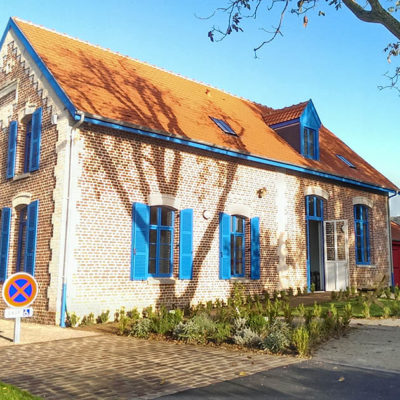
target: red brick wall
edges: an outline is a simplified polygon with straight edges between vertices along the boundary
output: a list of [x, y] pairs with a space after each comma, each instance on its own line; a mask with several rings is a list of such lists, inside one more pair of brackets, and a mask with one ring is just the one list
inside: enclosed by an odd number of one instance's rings
[[[132, 134], [117, 132], [84, 124], [81, 128], [81, 140], [83, 147], [80, 157], [81, 176], [78, 183], [80, 195], [77, 205], [78, 222], [76, 232], [75, 264], [69, 298], [69, 310], [82, 314], [92, 311], [99, 314], [102, 310], [136, 306], [140, 308], [152, 304], [183, 304], [227, 297], [235, 280], [225, 281], [219, 279], [219, 239], [218, 214], [235, 202], [252, 208], [252, 216], [259, 216], [261, 228], [261, 281], [244, 280], [244, 284], [251, 292], [271, 291], [278, 286], [278, 232], [287, 232], [288, 272], [292, 285], [304, 287], [306, 283], [306, 236], [304, 190], [306, 186], [318, 186], [328, 192], [330, 198], [325, 204], [325, 219], [347, 219], [349, 226], [349, 248], [351, 285], [366, 286], [388, 269], [386, 203], [385, 197], [353, 188], [270, 168], [260, 168], [254, 164], [242, 161], [238, 164], [232, 159], [152, 139], [142, 138]], [[178, 228], [175, 232], [174, 253], [174, 284], [160, 284], [151, 280], [130, 281], [132, 202], [148, 203], [148, 194], [160, 192], [181, 199], [180, 209], [194, 208], [194, 269], [192, 282], [178, 280], [179, 249]], [[371, 239], [374, 268], [355, 267], [353, 204], [352, 199], [356, 196], [363, 196], [375, 202], [371, 217]], [[246, 271], [249, 276], [250, 248], [246, 246]], [[266, 188], [265, 196], [259, 199], [257, 192], [262, 187]], [[208, 221], [203, 218], [203, 210], [208, 210], [212, 216]], [[179, 228], [179, 212], [177, 214], [175, 227]]]
[[[14, 96], [7, 96], [9, 101], [14, 102], [14, 106], [11, 120], [18, 120], [18, 115], [27, 103], [43, 108], [42, 138], [40, 162], [40, 169], [19, 180], [6, 179], [7, 150], [8, 142], [8, 122], [4, 120], [0, 134], [0, 208], [7, 207], [12, 208], [12, 199], [19, 193], [28, 191], [32, 196], [31, 201], [39, 200], [39, 210], [37, 244], [35, 276], [39, 285], [39, 292], [34, 305], [34, 316], [33, 321], [39, 321], [43, 323], [55, 323], [55, 312], [48, 312], [48, 304], [47, 289], [50, 279], [48, 266], [51, 258], [50, 245], [50, 240], [52, 233], [52, 215], [54, 207], [52, 197], [55, 183], [54, 170], [56, 159], [55, 144], [57, 140], [57, 131], [56, 126], [51, 124], [51, 110], [47, 107], [47, 103], [32, 75], [32, 71], [21, 60], [13, 42], [9, 46], [4, 66], [10, 61], [13, 66], [10, 72], [5, 75], [4, 70], [0, 71], [0, 88], [7, 82], [18, 80], [18, 98], [16, 104]], [[12, 209], [12, 214], [8, 270], [8, 276], [16, 272], [18, 233], [18, 224], [17, 211]], [[23, 172], [23, 158], [25, 135], [25, 127], [19, 122], [18, 131], [17, 156], [15, 171], [17, 175]], [[0, 300], [0, 315], [6, 305]]]

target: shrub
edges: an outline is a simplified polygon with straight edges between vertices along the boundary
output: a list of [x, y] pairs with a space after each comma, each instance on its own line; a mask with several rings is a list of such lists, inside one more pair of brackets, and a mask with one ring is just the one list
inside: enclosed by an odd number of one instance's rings
[[79, 325], [79, 321], [80, 319], [74, 312], [70, 313], [67, 312], [66, 317], [66, 326], [69, 327], [75, 327]]
[[331, 293], [331, 300], [333, 300], [333, 301], [337, 300], [338, 295], [337, 292], [333, 291]]
[[351, 295], [354, 296], [356, 295], [357, 291], [357, 287], [355, 286], [351, 286]]
[[314, 302], [313, 309], [313, 316], [317, 318], [320, 318], [322, 314], [322, 307], [321, 305], [316, 303], [317, 302]]
[[329, 335], [335, 330], [337, 321], [335, 317], [330, 310], [324, 315], [323, 320], [323, 330], [325, 335], [327, 336]]
[[305, 307], [303, 303], [302, 303], [298, 305], [297, 309], [299, 313], [300, 317], [304, 318], [305, 314]]
[[398, 285], [397, 284], [394, 288], [394, 292], [395, 300], [400, 300], [400, 289]]
[[127, 317], [128, 317], [133, 320], [138, 320], [140, 318], [140, 314], [137, 309], [138, 308], [133, 308], [133, 309], [129, 311], [126, 313]]
[[297, 287], [297, 294], [299, 297], [302, 293], [302, 291], [300, 287]]
[[398, 301], [394, 301], [391, 306], [392, 314], [394, 316], [400, 316], [400, 302]]
[[352, 316], [352, 307], [351, 303], [346, 303], [346, 304], [344, 307], [344, 311], [342, 317], [342, 324], [344, 328], [348, 327], [350, 323]]
[[183, 321], [183, 311], [179, 309], [167, 311], [166, 307], [162, 306], [158, 312], [154, 313], [151, 318], [152, 324], [152, 331], [158, 334], [164, 335], [172, 333], [176, 325]]
[[231, 336], [231, 325], [228, 323], [219, 322], [215, 324], [215, 329], [211, 330], [207, 335], [207, 339], [214, 342], [218, 344], [220, 344], [227, 341]]
[[294, 289], [291, 287], [289, 287], [287, 292], [289, 297], [293, 297], [294, 295]]
[[323, 334], [323, 322], [313, 319], [308, 326], [308, 328], [310, 335], [310, 339], [314, 342], [318, 343], [322, 338], [321, 337]]
[[284, 316], [285, 320], [288, 324], [291, 324], [293, 320], [292, 309], [289, 302], [285, 302], [282, 307], [283, 309]]
[[311, 294], [312, 293], [314, 293], [316, 288], [316, 287], [315, 283], [312, 283], [310, 287]]
[[269, 326], [268, 334], [265, 338], [262, 344], [262, 347], [274, 353], [282, 352], [286, 350], [290, 345], [290, 326], [285, 322], [277, 319]]
[[265, 329], [266, 325], [267, 322], [265, 317], [261, 314], [257, 313], [253, 314], [250, 314], [248, 320], [248, 325], [252, 331], [257, 332], [255, 333], [260, 333]]
[[130, 331], [130, 335], [133, 336], [140, 338], [148, 338], [151, 332], [152, 322], [149, 318], [145, 318], [135, 321], [133, 324]]
[[295, 329], [293, 333], [292, 340], [293, 344], [300, 356], [304, 357], [305, 356], [309, 354], [310, 346], [310, 337], [309, 333], [305, 327], [304, 326], [300, 326]]
[[86, 316], [86, 315], [83, 317], [80, 325], [85, 326], [87, 326], [95, 324], [95, 320], [94, 315], [95, 314], [91, 313]]
[[99, 324], [108, 322], [110, 313], [110, 310], [106, 310], [108, 311], [104, 311], [97, 317], [96, 322]]
[[217, 329], [215, 321], [214, 323], [207, 314], [202, 313], [194, 316], [193, 318], [185, 323], [179, 322], [181, 323], [177, 324], [173, 331], [173, 335], [180, 340], [184, 340], [188, 342], [201, 343], [207, 343], [208, 338], [212, 337]]
[[313, 309], [307, 309], [305, 312], [304, 321], [305, 319], [305, 324], [308, 325], [309, 325], [313, 318]]
[[386, 287], [384, 290], [384, 293], [387, 299], [391, 299], [392, 293], [390, 287]]
[[383, 314], [384, 318], [389, 318], [391, 314], [391, 310], [390, 307], [386, 306], [383, 309]]
[[365, 301], [363, 301], [362, 306], [362, 314], [364, 318], [370, 318], [370, 306], [369, 302]]
[[252, 347], [260, 347], [262, 340], [259, 334], [255, 332], [250, 328], [246, 327], [242, 328], [244, 329], [237, 330], [233, 337], [234, 342], [239, 345], [243, 346]]

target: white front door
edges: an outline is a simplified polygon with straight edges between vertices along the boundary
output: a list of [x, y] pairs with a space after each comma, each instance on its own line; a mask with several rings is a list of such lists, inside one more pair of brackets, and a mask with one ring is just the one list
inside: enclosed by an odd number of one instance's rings
[[324, 221], [325, 247], [325, 291], [332, 291], [345, 290], [349, 285], [348, 251], [348, 227], [347, 220], [336, 220], [332, 221]]

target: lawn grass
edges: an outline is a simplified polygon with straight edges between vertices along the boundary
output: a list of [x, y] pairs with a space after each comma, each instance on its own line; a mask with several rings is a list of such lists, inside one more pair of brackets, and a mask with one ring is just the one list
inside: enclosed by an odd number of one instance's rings
[[17, 388], [14, 386], [10, 385], [0, 382], [0, 400], [39, 400], [42, 398], [35, 396], [34, 396], [27, 392]]

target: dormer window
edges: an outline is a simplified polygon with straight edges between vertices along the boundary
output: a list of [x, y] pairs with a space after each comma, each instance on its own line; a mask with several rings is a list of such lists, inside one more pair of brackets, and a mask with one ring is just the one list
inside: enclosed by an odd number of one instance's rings
[[263, 117], [265, 122], [281, 137], [299, 153], [305, 158], [319, 161], [319, 130], [321, 126], [321, 122], [313, 104], [311, 100], [292, 106], [270, 111]]
[[228, 134], [237, 136], [236, 132], [223, 120], [215, 118], [210, 116], [210, 118], [223, 132]]
[[303, 132], [303, 155], [307, 158], [313, 159], [317, 159], [317, 143], [318, 141], [317, 134], [316, 130], [306, 127], [304, 127]]

